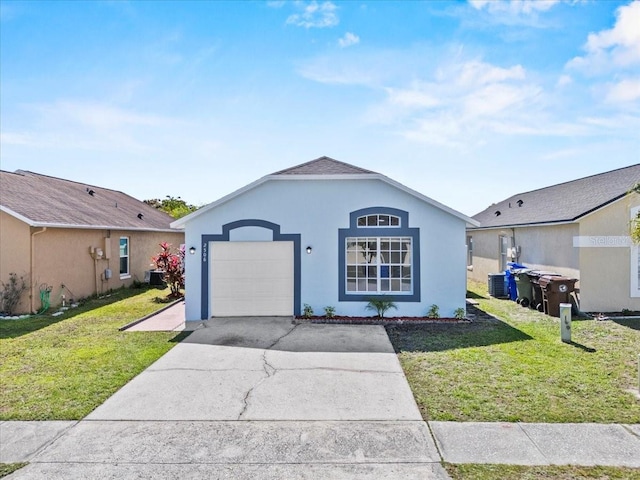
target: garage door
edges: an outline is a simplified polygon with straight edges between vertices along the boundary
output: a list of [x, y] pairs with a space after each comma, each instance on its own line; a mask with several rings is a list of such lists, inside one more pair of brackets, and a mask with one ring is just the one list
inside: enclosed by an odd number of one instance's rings
[[293, 315], [294, 270], [293, 265], [293, 242], [212, 242], [210, 251], [211, 255], [210, 270], [212, 316], [280, 316]]

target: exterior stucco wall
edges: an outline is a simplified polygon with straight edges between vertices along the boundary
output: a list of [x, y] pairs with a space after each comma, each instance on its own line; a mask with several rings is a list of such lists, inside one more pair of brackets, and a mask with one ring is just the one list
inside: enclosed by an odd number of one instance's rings
[[566, 224], [562, 225], [533, 227], [521, 227], [509, 229], [468, 230], [467, 235], [473, 237], [473, 269], [468, 272], [469, 278], [480, 281], [487, 282], [487, 274], [499, 272], [499, 236], [503, 235], [514, 238], [516, 247], [520, 247], [520, 255], [517, 259], [518, 263], [523, 264], [532, 269], [548, 271], [553, 271], [566, 276], [579, 279], [580, 275], [578, 252], [573, 247], [573, 237], [578, 234], [578, 224]]
[[[109, 288], [117, 288], [121, 286], [128, 286], [135, 280], [140, 281], [144, 281], [144, 272], [155, 268], [152, 264], [152, 257], [156, 255], [160, 252], [160, 243], [166, 242], [172, 245], [172, 251], [177, 250], [184, 241], [184, 234], [182, 231], [170, 232], [132, 232], [111, 230], [111, 258], [108, 264], [113, 273], [112, 284]], [[119, 272], [119, 245], [120, 237], [128, 237], [130, 250], [130, 278], [120, 279]]]
[[[30, 227], [25, 223], [4, 212], [0, 212], [0, 281], [8, 283], [10, 273], [15, 273], [19, 278], [22, 277], [28, 282], [30, 282]], [[22, 298], [16, 309], [17, 312], [25, 312], [29, 311], [29, 291]]]
[[[52, 306], [60, 305], [64, 294], [66, 300], [77, 299], [129, 285], [135, 280], [144, 281], [144, 272], [151, 269], [151, 257], [159, 251], [158, 244], [164, 241], [171, 243], [177, 248], [183, 242], [184, 234], [180, 232], [173, 233], [151, 232], [135, 232], [77, 229], [48, 228], [30, 239], [28, 234], [21, 245], [9, 244], [5, 253], [5, 243], [3, 238], [2, 247], [2, 257], [24, 257], [28, 260], [30, 252], [30, 242], [33, 241], [33, 285], [31, 306], [27, 301], [22, 307], [22, 311], [36, 311], [41, 307], [40, 294], [40, 286], [51, 286], [50, 301]], [[119, 243], [120, 236], [130, 237], [130, 278], [121, 279], [119, 273]], [[90, 247], [103, 249], [103, 258], [94, 261], [90, 253]], [[105, 269], [111, 269], [112, 273], [111, 279], [105, 279]]]
[[[600, 312], [619, 311], [626, 309], [636, 311], [640, 310], [640, 297], [632, 297], [630, 293], [630, 283], [632, 264], [632, 247], [626, 246], [609, 247], [599, 246], [592, 246], [576, 248], [579, 252], [581, 271], [581, 310], [591, 312]], [[624, 237], [629, 235], [630, 208], [640, 206], [640, 195], [634, 194], [617, 201], [583, 218], [580, 223], [580, 237]]]
[[[269, 222], [280, 226], [280, 234], [300, 234], [301, 262], [300, 294], [302, 303], [309, 303], [316, 312], [322, 312], [324, 306], [334, 306], [338, 315], [371, 315], [364, 309], [366, 302], [339, 301], [339, 229], [349, 228], [350, 212], [369, 207], [386, 207], [399, 209], [409, 213], [409, 228], [420, 228], [421, 302], [398, 302], [397, 315], [423, 316], [431, 304], [438, 304], [442, 316], [452, 316], [454, 309], [465, 306], [465, 222], [402, 191], [379, 180], [315, 180], [295, 181], [273, 180], [262, 184], [212, 209], [189, 221], [186, 226], [186, 247], [196, 246], [196, 255], [187, 255], [186, 319], [192, 321], [201, 319], [201, 301], [203, 294], [201, 288], [202, 246], [201, 235], [220, 235], [224, 225], [243, 220], [253, 219]], [[272, 238], [271, 232], [254, 226], [231, 231], [230, 241], [264, 241]], [[313, 248], [311, 255], [305, 252], [307, 245]], [[395, 235], [390, 227], [389, 236]]]

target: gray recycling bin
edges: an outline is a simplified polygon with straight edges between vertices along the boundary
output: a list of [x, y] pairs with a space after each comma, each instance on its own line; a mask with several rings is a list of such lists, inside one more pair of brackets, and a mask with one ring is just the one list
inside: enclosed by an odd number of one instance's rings
[[532, 303], [533, 295], [533, 287], [531, 281], [531, 279], [527, 273], [529, 270], [520, 269], [515, 271], [515, 279], [518, 295], [516, 300], [518, 304], [524, 307], [528, 307]]

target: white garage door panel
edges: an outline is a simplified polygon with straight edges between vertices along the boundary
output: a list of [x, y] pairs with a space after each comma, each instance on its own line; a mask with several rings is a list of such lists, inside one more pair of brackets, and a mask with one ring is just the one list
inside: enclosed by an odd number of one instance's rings
[[211, 248], [211, 303], [213, 316], [252, 316], [293, 315], [293, 242], [213, 242]]

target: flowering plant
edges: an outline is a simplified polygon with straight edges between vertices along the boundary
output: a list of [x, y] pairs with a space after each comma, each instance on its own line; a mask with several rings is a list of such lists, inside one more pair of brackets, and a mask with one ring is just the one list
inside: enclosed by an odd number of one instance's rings
[[166, 242], [159, 244], [161, 248], [160, 253], [152, 258], [156, 268], [164, 273], [163, 278], [171, 290], [170, 297], [179, 298], [183, 296], [181, 292], [185, 285], [184, 262], [185, 251], [183, 246], [178, 249], [176, 253], [171, 252], [172, 245]]

